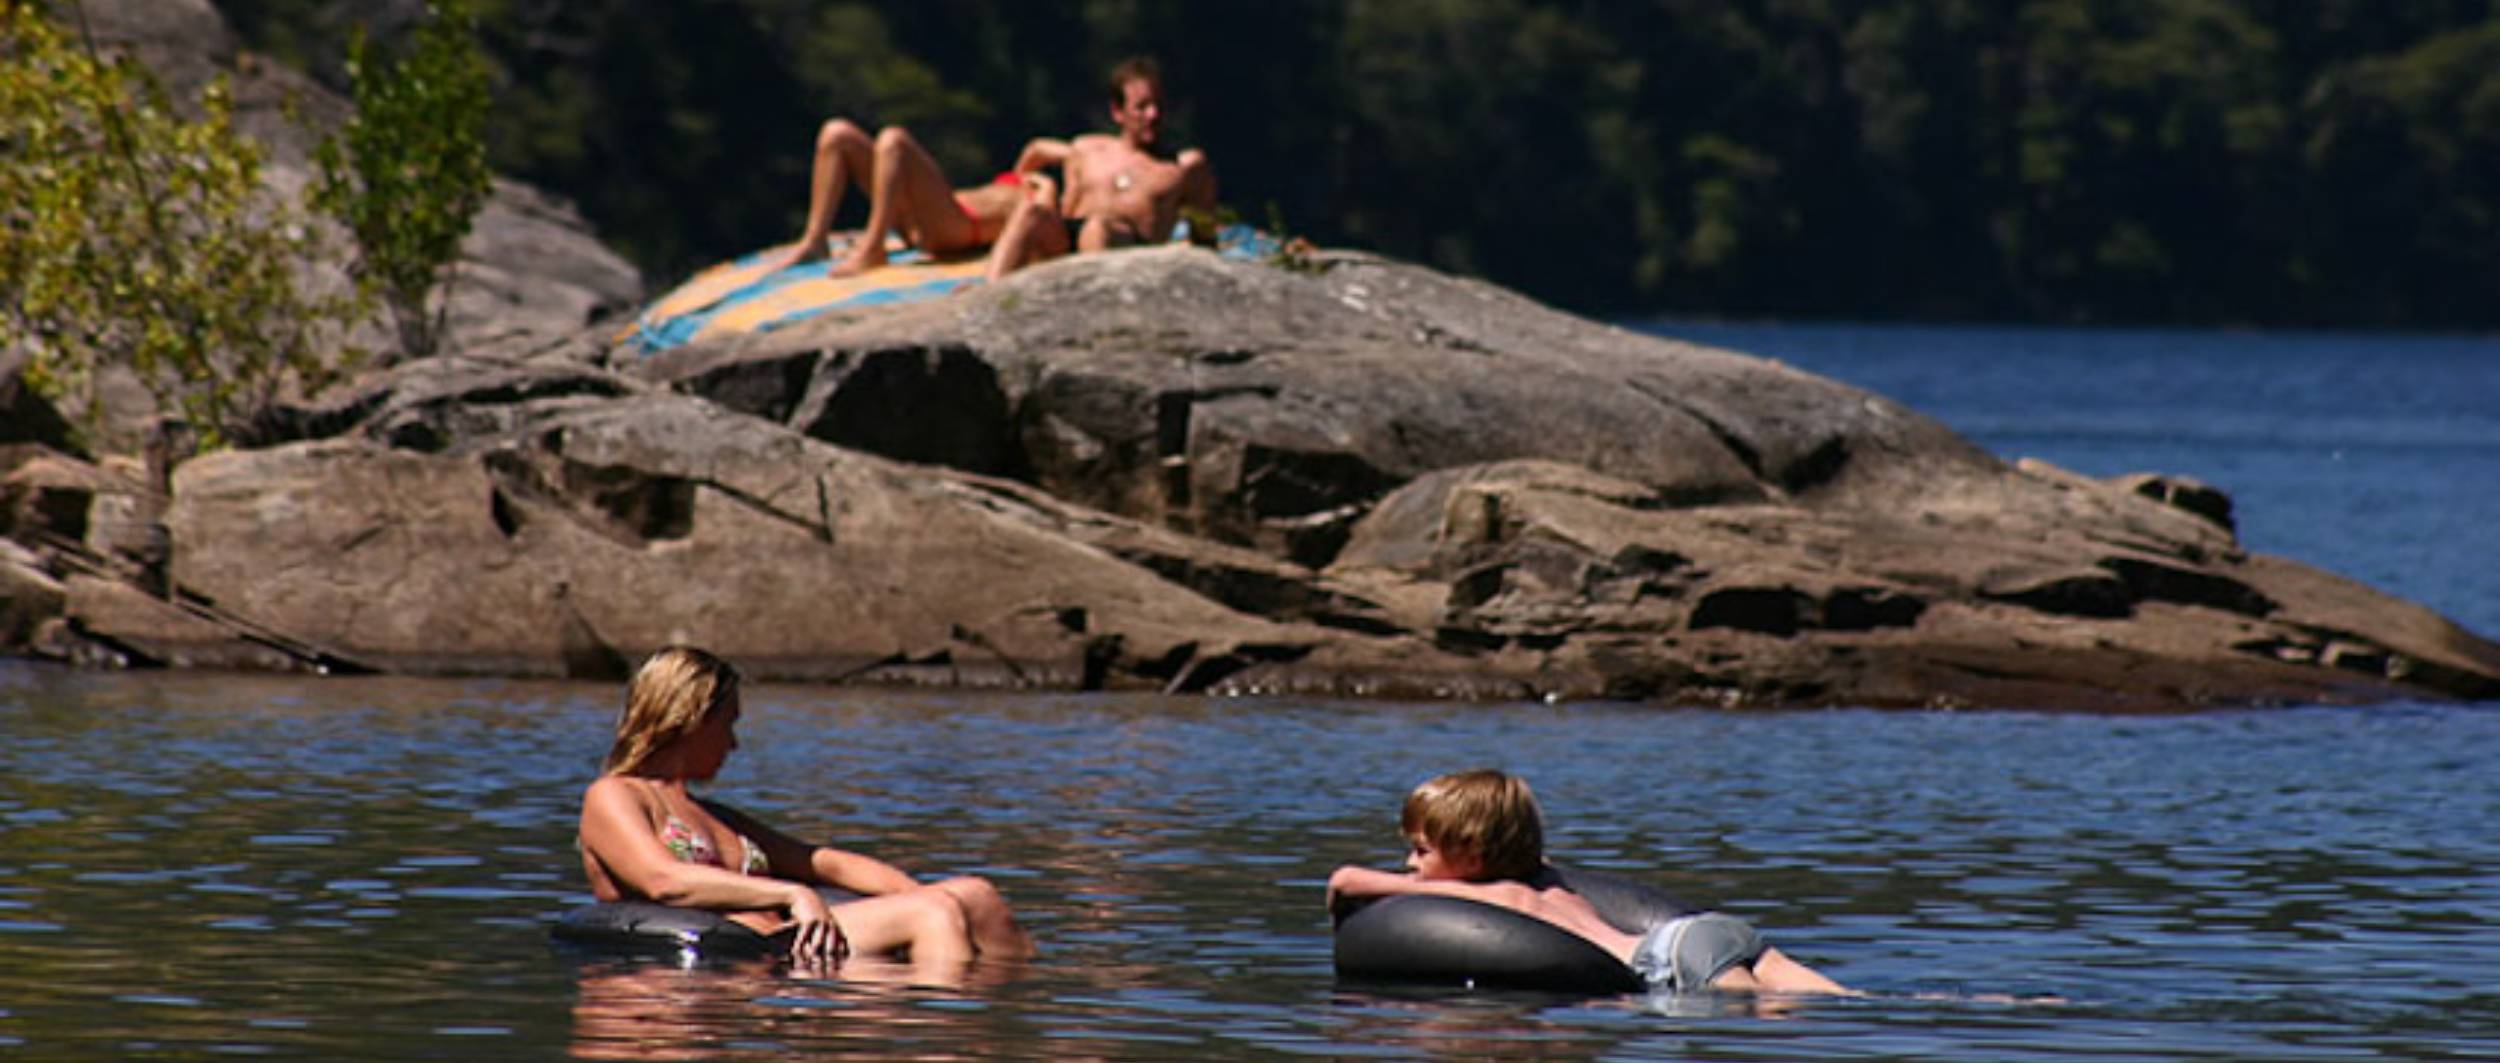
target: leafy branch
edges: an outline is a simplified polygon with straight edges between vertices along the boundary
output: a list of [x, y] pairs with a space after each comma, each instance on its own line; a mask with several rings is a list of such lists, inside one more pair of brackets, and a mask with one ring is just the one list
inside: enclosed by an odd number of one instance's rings
[[460, 246], [492, 187], [482, 128], [491, 103], [489, 70], [477, 41], [475, 16], [467, 0], [434, 0], [399, 58], [376, 55], [361, 27], [350, 40], [347, 66], [356, 106], [353, 117], [316, 147], [315, 202], [350, 230], [359, 251], [352, 270], [361, 285], [388, 306], [405, 355], [418, 358], [435, 352], [444, 336], [452, 280]]
[[180, 116], [154, 78], [126, 58], [107, 57], [82, 28], [78, 42], [29, 3], [0, 9], [0, 343], [27, 350], [27, 383], [81, 411], [92, 433], [106, 412], [99, 379], [110, 371], [126, 372], [150, 392], [159, 409], [189, 420], [206, 446], [247, 438], [286, 387], [318, 388], [351, 353], [327, 348], [363, 312], [357, 299], [314, 290], [306, 280], [323, 251], [317, 229], [298, 209], [270, 193], [262, 183], [263, 148], [232, 128], [232, 95], [222, 77], [203, 88], [196, 120]]

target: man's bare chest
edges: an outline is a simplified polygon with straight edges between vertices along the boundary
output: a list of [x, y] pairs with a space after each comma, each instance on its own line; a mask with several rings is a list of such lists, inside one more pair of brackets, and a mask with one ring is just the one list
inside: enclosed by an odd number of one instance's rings
[[1180, 171], [1176, 164], [1149, 156], [1127, 152], [1107, 152], [1081, 162], [1080, 175], [1083, 186], [1091, 193], [1108, 198], [1157, 198], [1177, 185]]

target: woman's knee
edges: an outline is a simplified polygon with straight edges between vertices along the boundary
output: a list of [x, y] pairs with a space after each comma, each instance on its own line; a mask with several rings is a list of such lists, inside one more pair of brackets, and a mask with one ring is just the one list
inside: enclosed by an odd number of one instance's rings
[[874, 148], [880, 155], [891, 155], [901, 153], [914, 143], [912, 136], [906, 127], [899, 125], [891, 125], [881, 128], [874, 139]]
[[967, 914], [1006, 909], [1006, 903], [1002, 893], [987, 879], [977, 876], [964, 876], [945, 880], [937, 884], [938, 888], [950, 894]]
[[970, 916], [963, 901], [952, 892], [940, 889], [930, 889], [916, 892], [915, 919], [923, 936], [934, 933], [951, 938], [968, 938], [970, 931]]
[[826, 121], [820, 128], [817, 144], [819, 151], [835, 151], [846, 145], [868, 146], [870, 138], [862, 128], [846, 118], [836, 117]]

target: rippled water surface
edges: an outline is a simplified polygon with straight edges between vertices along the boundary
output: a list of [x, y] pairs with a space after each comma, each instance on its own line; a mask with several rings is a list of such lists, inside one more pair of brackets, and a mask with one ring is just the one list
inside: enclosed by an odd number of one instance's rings
[[[1000, 883], [1046, 948], [1039, 960], [950, 987], [895, 985], [892, 970], [855, 963], [838, 980], [798, 979], [767, 965], [680, 965], [559, 950], [545, 938], [548, 921], [584, 898], [571, 826], [620, 693], [611, 686], [82, 673], [0, 662], [0, 1057], [77, 1060], [252, 1055], [331, 1059], [1185, 1058], [1522, 1056], [1632, 1059], [2313, 1060], [2500, 1059], [2500, 712], [2493, 706], [2405, 705], [2122, 718], [2024, 713], [1726, 713], [1613, 706], [1419, 705], [917, 694], [768, 687], [750, 692], [741, 748], [714, 792], [797, 832], [869, 850], [923, 874], [982, 873]], [[2247, 541], [2417, 597], [2487, 633], [2500, 632], [2500, 349], [2489, 341], [1672, 326], [1895, 395], [2009, 456], [2037, 455], [2093, 475], [2147, 468], [2195, 474], [2234, 493]], [[1395, 803], [1422, 776], [1477, 763], [1509, 767], [1536, 781], [1559, 858], [1618, 871], [1754, 918], [1784, 950], [1873, 995], [1762, 1008], [1735, 999], [1604, 999], [1393, 992], [1335, 982], [1319, 884], [1336, 863], [1396, 861]]]
[[[766, 966], [697, 966], [563, 952], [544, 938], [545, 921], [583, 897], [570, 835], [575, 798], [602, 747], [614, 691], [577, 685], [79, 674], [0, 665], [0, 1054], [91, 1059], [238, 1053], [341, 1058], [734, 1058], [805, 1054], [1142, 1058], [1526, 1053], [1627, 1058], [2328, 1059], [2479, 1057], [2500, 1052], [2500, 841], [2500, 713], [2415, 705], [2131, 718], [2019, 714], [1732, 714], [1600, 706], [1437, 706], [868, 694], [770, 687], [752, 692], [741, 750], [716, 792], [799, 831], [877, 852], [920, 872], [979, 872], [1000, 881], [1048, 950], [1038, 961], [950, 988], [791, 978]], [[1395, 860], [1394, 805], [1408, 784], [1435, 770], [1500, 762], [1537, 781], [1563, 858], [1630, 873], [1756, 919], [1786, 950], [1875, 995], [1758, 1012], [1739, 1001], [1416, 995], [1334, 982], [1319, 883], [1337, 862]], [[1988, 993], [2062, 996], [2056, 1004], [1990, 1003]]]

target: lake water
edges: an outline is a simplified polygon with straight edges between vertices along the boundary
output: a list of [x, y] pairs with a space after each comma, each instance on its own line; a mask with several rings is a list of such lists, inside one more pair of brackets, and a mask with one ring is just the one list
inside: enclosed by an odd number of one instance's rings
[[[1001, 884], [1046, 949], [1039, 959], [952, 987], [893, 985], [862, 964], [841, 980], [796, 979], [765, 965], [697, 965], [590, 955], [551, 946], [546, 921], [584, 898], [571, 830], [578, 790], [594, 770], [619, 691], [581, 684], [82, 673], [0, 662], [0, 1055], [39, 1059], [199, 1058], [1191, 1058], [1516, 1056], [1635, 1059], [2342, 1060], [2500, 1057], [2500, 712], [2432, 703], [2117, 717], [2043, 713], [1719, 712], [1604, 705], [1443, 705], [943, 694], [766, 687], [751, 691], [740, 750], [714, 792], [798, 832], [872, 851], [922, 873], [985, 873]], [[2233, 491], [2250, 544], [2370, 579], [2494, 632], [2500, 389], [2491, 342], [1886, 329], [1744, 329], [1666, 327], [1765, 353], [1898, 396], [1997, 448], [2100, 474], [2148, 467], [2190, 473]], [[1335, 983], [1319, 884], [1338, 862], [1396, 860], [1395, 803], [1423, 775], [1476, 763], [1509, 766], [1536, 781], [1560, 858], [1629, 874], [1755, 919], [1783, 949], [1873, 996], [1766, 1007], [1741, 1001], [1397, 992]]]

